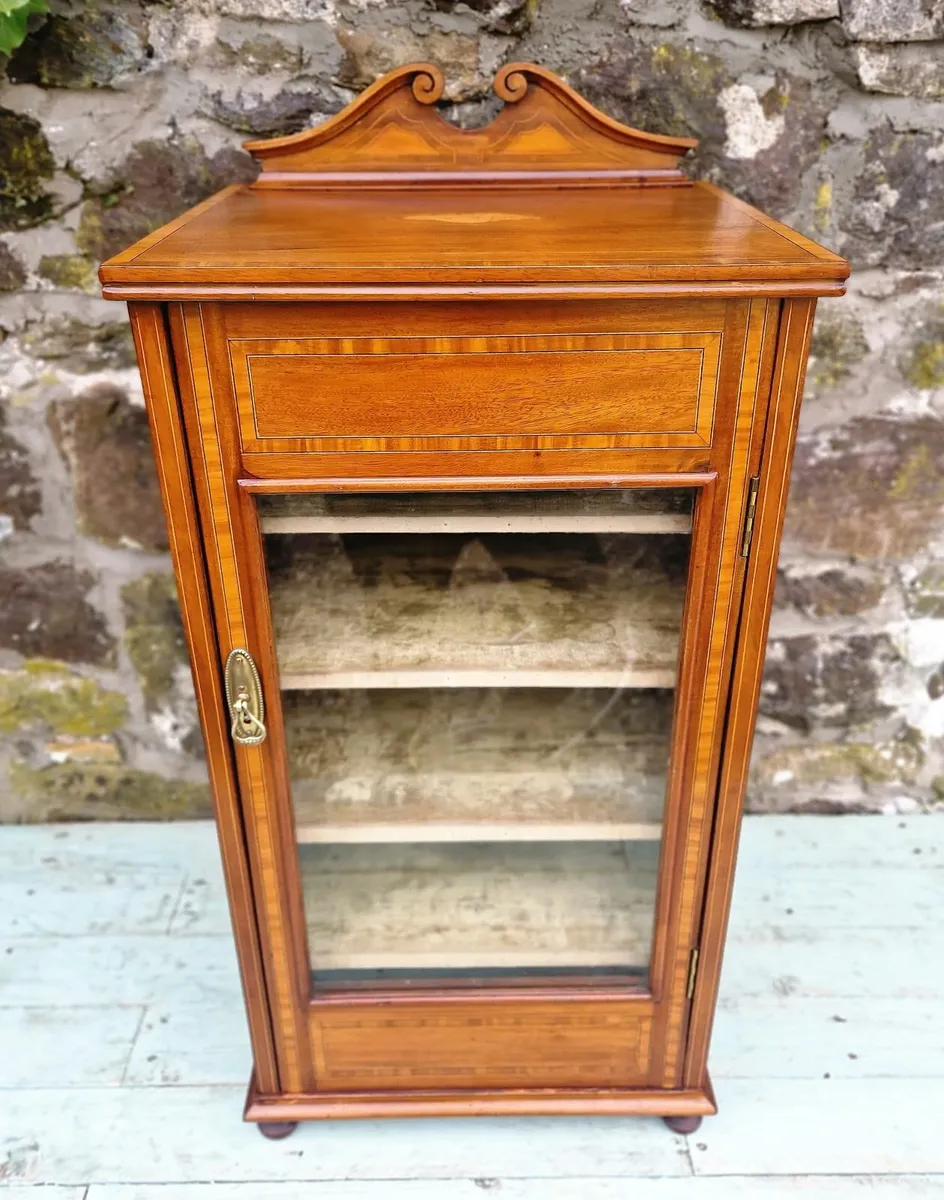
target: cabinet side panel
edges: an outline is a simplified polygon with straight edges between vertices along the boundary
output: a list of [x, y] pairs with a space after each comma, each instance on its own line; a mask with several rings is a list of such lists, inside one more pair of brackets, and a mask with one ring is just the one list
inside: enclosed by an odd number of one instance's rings
[[254, 915], [245, 842], [225, 716], [221, 702], [222, 686], [218, 666], [219, 660], [192, 481], [183, 432], [178, 391], [163, 305], [132, 303], [129, 310], [147, 408], [168, 529], [168, 537], [207, 756], [226, 886], [248, 1019], [258, 1091], [271, 1094], [279, 1089], [258, 935]]
[[744, 794], [746, 786], [785, 508], [815, 305], [815, 300], [786, 300], [783, 305], [774, 370], [753, 537], [744, 593], [715, 822], [697, 982], [691, 1009], [684, 1083], [695, 1083], [706, 1080], [706, 1062], [716, 1000], [731, 897]]

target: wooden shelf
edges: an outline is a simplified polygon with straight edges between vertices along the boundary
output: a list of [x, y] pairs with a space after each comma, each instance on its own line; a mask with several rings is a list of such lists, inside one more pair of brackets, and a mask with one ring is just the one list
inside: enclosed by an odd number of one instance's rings
[[561, 691], [514, 689], [507, 691], [424, 691], [304, 692], [285, 695], [284, 708], [297, 836], [301, 843], [330, 843], [658, 839], [661, 831], [672, 712], [672, 694], [660, 692]]
[[300, 852], [310, 953], [314, 970], [359, 969], [363, 970], [564, 967], [646, 967], [650, 953], [658, 857], [658, 844], [644, 842], [560, 844], [302, 847]]
[[690, 533], [692, 521], [692, 492], [682, 489], [612, 489], [602, 490], [544, 492], [440, 493], [268, 496], [258, 497], [262, 529], [265, 534], [383, 532], [433, 533], [558, 532]]
[[444, 686], [513, 686], [674, 687], [689, 539], [671, 535], [433, 535], [303, 534], [267, 538], [271, 606], [283, 689]]

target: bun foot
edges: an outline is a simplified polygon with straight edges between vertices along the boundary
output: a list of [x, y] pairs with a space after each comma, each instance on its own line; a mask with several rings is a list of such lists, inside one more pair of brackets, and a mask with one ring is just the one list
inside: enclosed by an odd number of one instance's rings
[[257, 1127], [260, 1133], [265, 1137], [272, 1140], [277, 1140], [285, 1138], [291, 1134], [297, 1127], [297, 1122], [259, 1122]]
[[700, 1127], [703, 1118], [700, 1116], [667, 1116], [663, 1118], [666, 1125], [675, 1132], [681, 1134], [692, 1134]]

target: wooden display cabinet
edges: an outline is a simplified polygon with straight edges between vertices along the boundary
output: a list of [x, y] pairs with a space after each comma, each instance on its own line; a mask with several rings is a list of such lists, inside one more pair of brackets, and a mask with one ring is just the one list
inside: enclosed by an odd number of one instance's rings
[[785, 497], [816, 297], [842, 294], [846, 262], [707, 183], [690, 183], [677, 164], [692, 142], [643, 133], [608, 119], [541, 67], [507, 65], [494, 82], [505, 107], [488, 127], [460, 131], [436, 111], [444, 80], [435, 66], [418, 64], [392, 72], [315, 130], [247, 145], [263, 166], [256, 184], [228, 188], [103, 265], [104, 295], [129, 302], [201, 714], [255, 1061], [245, 1116], [271, 1137], [287, 1134], [298, 1120], [333, 1116], [583, 1112], [656, 1114], [686, 1132], [715, 1109], [706, 1064]]

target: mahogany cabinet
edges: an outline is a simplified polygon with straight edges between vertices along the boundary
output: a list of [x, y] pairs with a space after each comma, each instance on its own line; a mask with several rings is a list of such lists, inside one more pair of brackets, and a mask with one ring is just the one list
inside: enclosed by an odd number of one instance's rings
[[678, 167], [690, 141], [646, 134], [608, 119], [543, 68], [515, 63], [497, 73], [501, 112], [488, 127], [461, 131], [437, 112], [444, 82], [437, 67], [420, 63], [392, 72], [315, 130], [247, 145], [263, 167], [256, 183], [227, 189], [103, 265], [104, 295], [130, 304], [202, 720], [254, 1055], [246, 1117], [277, 1137], [305, 1118], [391, 1114], [596, 1112], [659, 1114], [685, 1132], [715, 1108], [706, 1063], [784, 504], [815, 299], [843, 293], [845, 261]]

